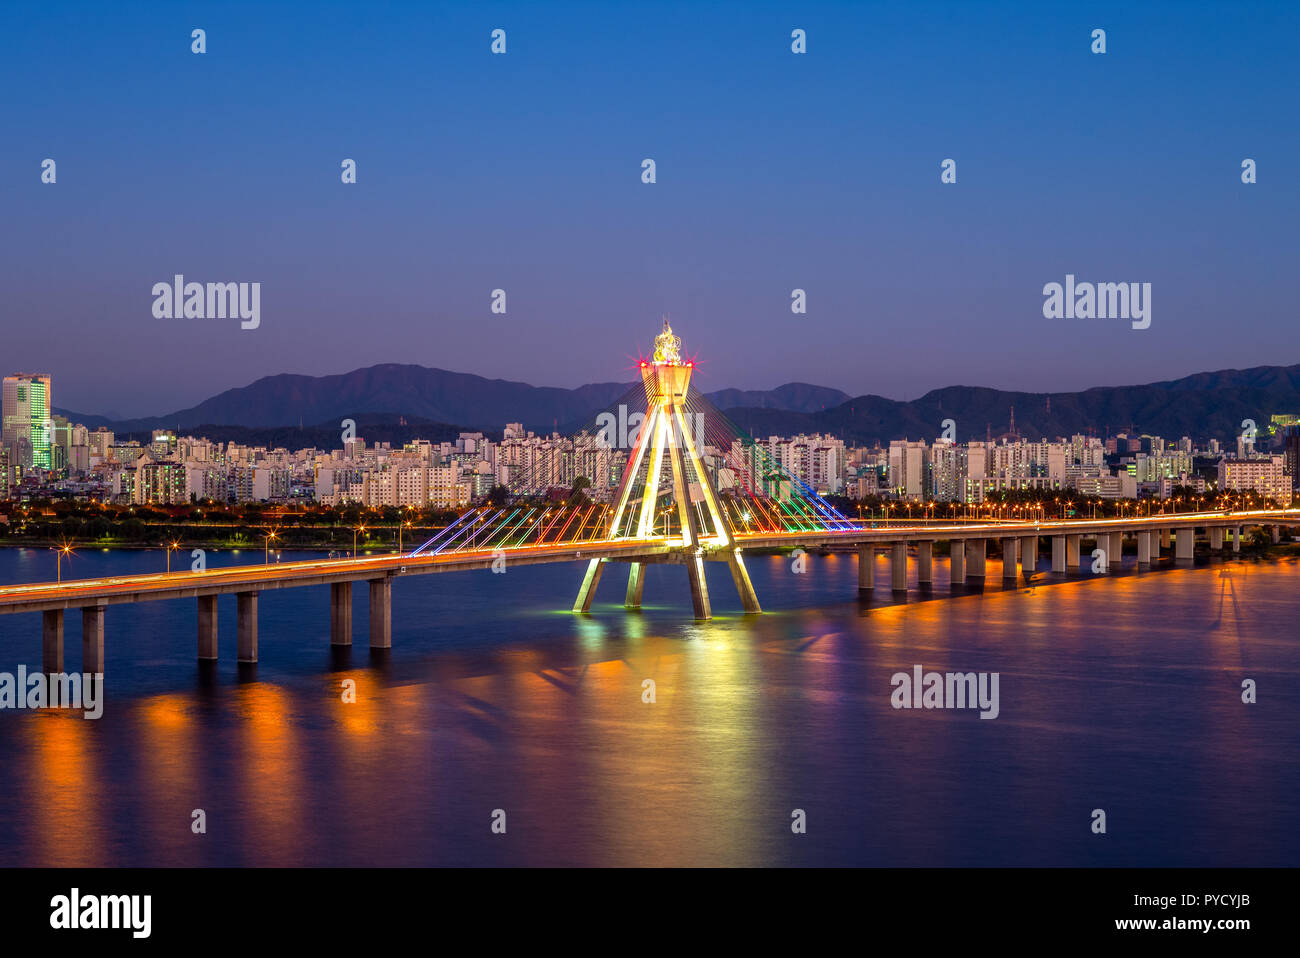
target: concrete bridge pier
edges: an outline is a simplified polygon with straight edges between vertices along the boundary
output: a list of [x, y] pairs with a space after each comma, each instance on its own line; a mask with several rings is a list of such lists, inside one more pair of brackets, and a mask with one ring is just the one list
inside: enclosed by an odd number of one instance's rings
[[258, 657], [258, 592], [242, 592], [236, 594], [237, 604], [237, 661], [241, 663], [256, 664]]
[[1038, 556], [1039, 541], [1037, 536], [1027, 536], [1020, 539], [1019, 554], [1022, 574], [1027, 578], [1033, 575], [1036, 571]]
[[1175, 551], [1175, 560], [1178, 565], [1191, 565], [1194, 557], [1195, 533], [1193, 527], [1186, 527], [1178, 530], [1174, 537]]
[[218, 656], [218, 595], [202, 595], [197, 598], [197, 656], [199, 660], [216, 660]]
[[1273, 544], [1278, 544], [1280, 541], [1280, 527], [1276, 525], [1270, 527], [1271, 540]]
[[1070, 534], [1065, 537], [1066, 541], [1066, 564], [1067, 570], [1071, 570], [1075, 572], [1079, 572], [1081, 559], [1081, 544], [1082, 538], [1081, 534]]
[[907, 542], [896, 542], [891, 544], [891, 584], [893, 592], [907, 592]]
[[1232, 531], [1233, 545], [1233, 553], [1240, 553], [1241, 541], [1244, 527], [1234, 527]]
[[760, 614], [762, 610], [751, 581], [743, 562], [743, 557], [739, 549], [734, 549], [729, 557], [728, 562], [735, 586], [740, 597], [746, 614]]
[[1210, 549], [1215, 552], [1222, 550], [1224, 537], [1224, 528], [1215, 526], [1208, 529]]
[[330, 645], [335, 646], [350, 646], [352, 642], [353, 607], [352, 603], [353, 593], [351, 581], [331, 583], [330, 590]]
[[985, 577], [986, 559], [986, 539], [969, 539], [965, 541], [966, 557], [966, 580], [978, 579], [981, 586]]
[[1068, 570], [1067, 559], [1067, 545], [1065, 536], [1054, 536], [1052, 539], [1052, 573], [1064, 573]]
[[1019, 540], [1014, 537], [1006, 537], [1001, 540], [1002, 564], [1002, 577], [1004, 582], [1014, 582], [1017, 578], [1017, 557]]
[[1108, 537], [1109, 541], [1106, 548], [1106, 558], [1108, 571], [1113, 570], [1117, 571], [1122, 567], [1123, 544], [1123, 532], [1113, 532]]
[[1152, 533], [1143, 531], [1137, 533], [1138, 568], [1147, 567], [1151, 566], [1151, 545]]
[[[625, 609], [634, 610], [639, 610], [642, 606], [645, 576], [645, 563], [634, 561], [629, 564], [629, 573], [627, 589], [625, 597]], [[735, 569], [733, 568], [733, 579], [735, 576]]]
[[82, 672], [101, 675], [104, 671], [104, 638], [105, 606], [93, 606], [82, 608]]
[[369, 603], [370, 645], [371, 649], [391, 649], [391, 606], [392, 584], [391, 578], [385, 578], [369, 580]]
[[703, 557], [699, 556], [694, 556], [687, 559], [688, 576], [695, 617], [698, 621], [711, 618], [711, 606], [704, 573]]
[[572, 611], [576, 613], [589, 613], [597, 587], [603, 572], [604, 561], [598, 558], [589, 560], [585, 575]]
[[1160, 549], [1165, 550], [1171, 548], [1172, 542], [1172, 531], [1168, 528], [1160, 530]]
[[[63, 610], [47, 610], [42, 613], [42, 670], [50, 674], [64, 672], [64, 637], [63, 633], [64, 615]], [[26, 690], [19, 690], [20, 694], [26, 695]]]
[[868, 592], [874, 590], [874, 572], [875, 550], [874, 544], [859, 544], [857, 551], [858, 575], [858, 586], [859, 592]]
[[950, 585], [964, 585], [966, 581], [966, 552], [964, 540], [949, 540], [950, 564]]
[[919, 541], [917, 547], [918, 585], [924, 587], [932, 585], [933, 575], [933, 541]]

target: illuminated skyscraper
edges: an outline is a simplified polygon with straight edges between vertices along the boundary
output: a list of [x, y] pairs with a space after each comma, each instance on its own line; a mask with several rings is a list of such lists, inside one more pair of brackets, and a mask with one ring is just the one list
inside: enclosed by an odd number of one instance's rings
[[0, 400], [2, 412], [2, 430], [0, 440], [22, 466], [48, 469], [52, 467], [51, 451], [53, 427], [51, 412], [51, 380], [49, 376], [18, 373], [4, 378]]

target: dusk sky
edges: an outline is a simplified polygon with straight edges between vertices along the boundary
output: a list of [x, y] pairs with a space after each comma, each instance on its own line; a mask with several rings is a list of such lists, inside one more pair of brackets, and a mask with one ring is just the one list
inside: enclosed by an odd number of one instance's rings
[[[0, 10], [0, 290], [4, 305], [3, 371], [50, 372], [56, 407], [113, 416], [164, 414], [273, 373], [331, 374], [381, 362], [407, 362], [551, 386], [634, 379], [633, 356], [647, 349], [665, 312], [700, 363], [701, 388], [768, 388], [796, 380], [907, 400], [952, 383], [1049, 392], [1162, 380], [1208, 369], [1297, 363], [1300, 4], [1253, 4], [1228, 13], [1188, 4], [884, 4], [696, 3], [606, 4], [222, 3], [206, 4], [60, 3]], [[180, 272], [191, 282], [261, 282], [261, 327], [242, 331], [237, 320], [154, 318], [150, 288]], [[1151, 283], [1152, 323], [1043, 318], [1043, 286], [1070, 274], [1082, 281]], [[507, 54], [490, 53], [492, 29], [507, 30]], [[342, 159], [357, 160], [357, 184], [340, 183]], [[807, 290], [807, 315], [790, 312], [793, 288]], [[206, 29], [207, 53], [191, 54], [191, 29]], [[944, 158], [957, 160], [957, 184], [939, 182]], [[791, 53], [792, 29], [807, 30], [807, 54]], [[1241, 183], [1242, 159], [1257, 161], [1258, 183]], [[1106, 29], [1107, 53], [1090, 52], [1092, 29]], [[507, 314], [489, 311], [494, 288], [507, 291]], [[641, 183], [642, 159], [656, 160], [657, 183]], [[41, 183], [41, 161], [57, 161], [57, 183]]]

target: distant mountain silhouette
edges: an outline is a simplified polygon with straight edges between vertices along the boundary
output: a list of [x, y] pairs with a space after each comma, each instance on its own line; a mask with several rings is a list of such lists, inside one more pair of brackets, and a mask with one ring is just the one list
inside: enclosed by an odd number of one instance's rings
[[1173, 440], [1185, 435], [1198, 439], [1218, 438], [1232, 447], [1245, 419], [1252, 419], [1262, 433], [1273, 413], [1300, 413], [1300, 365], [1200, 373], [1175, 380], [1133, 386], [1092, 388], [1081, 392], [1041, 393], [1010, 392], [981, 387], [955, 386], [934, 390], [915, 400], [900, 402], [877, 396], [860, 396], [829, 410], [809, 413], [749, 408], [727, 410], [727, 415], [745, 431], [757, 437], [805, 432], [828, 432], [856, 444], [905, 438], [934, 440], [942, 434], [944, 420], [954, 419], [958, 441], [996, 437], [1009, 431], [1013, 405], [1017, 434], [1032, 440], [1092, 432], [1100, 435], [1132, 430]]
[[[336, 375], [318, 377], [284, 374], [262, 378], [247, 386], [226, 391], [191, 408], [160, 416], [121, 420], [58, 410], [60, 414], [93, 428], [103, 425], [122, 433], [177, 428], [192, 430], [202, 424], [236, 425], [248, 428], [282, 427], [335, 422], [371, 414], [416, 418], [499, 434], [507, 422], [520, 422], [536, 432], [564, 431], [582, 425], [633, 387], [634, 383], [596, 383], [570, 389], [543, 387], [407, 364], [382, 364]], [[850, 397], [842, 391], [793, 382], [770, 391], [723, 391], [730, 398], [725, 404], [805, 411], [819, 410], [842, 402]]]
[[[1030, 439], [1133, 429], [1175, 440], [1183, 435], [1234, 442], [1244, 419], [1253, 419], [1262, 431], [1273, 413], [1300, 413], [1300, 365], [1198, 373], [1181, 379], [1134, 386], [1092, 388], [1081, 392], [1026, 393], [967, 386], [944, 387], [907, 403], [869, 395], [852, 398], [838, 390], [796, 382], [765, 391], [720, 390], [706, 395], [740, 427], [756, 437], [826, 431], [854, 443], [939, 437], [946, 419], [954, 420], [960, 442], [1008, 432], [1013, 405], [1018, 434]], [[398, 421], [405, 416], [411, 435], [445, 439], [462, 430], [480, 430], [497, 437], [506, 422], [520, 422], [537, 433], [568, 432], [590, 420], [633, 388], [634, 383], [595, 383], [572, 389], [542, 387], [413, 365], [383, 364], [332, 376], [276, 375], [221, 393], [192, 408], [162, 416], [124, 421], [55, 410], [92, 428], [105, 425], [123, 434], [166, 428], [213, 435], [219, 426], [233, 439], [240, 430], [273, 430], [284, 446], [337, 445], [338, 423], [347, 418], [369, 424], [362, 436], [372, 442], [408, 434]], [[299, 423], [316, 424], [326, 442], [295, 441]]]

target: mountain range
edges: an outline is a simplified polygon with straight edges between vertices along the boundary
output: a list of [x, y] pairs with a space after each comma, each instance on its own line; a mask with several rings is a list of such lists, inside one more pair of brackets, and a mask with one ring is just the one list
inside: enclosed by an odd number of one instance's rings
[[[1179, 379], [1134, 386], [1099, 387], [1076, 392], [1027, 393], [968, 386], [947, 386], [906, 402], [870, 395], [851, 397], [840, 390], [798, 382], [763, 391], [721, 390], [705, 395], [743, 430], [757, 437], [826, 431], [854, 444], [939, 437], [948, 418], [954, 421], [959, 442], [1006, 434], [1013, 420], [1017, 434], [1028, 439], [1133, 430], [1174, 439], [1184, 435], [1233, 441], [1248, 418], [1263, 429], [1273, 413], [1300, 413], [1300, 364], [1198, 373]], [[56, 409], [56, 413], [93, 428], [105, 425], [119, 434], [146, 434], [152, 429], [177, 428], [215, 439], [289, 446], [336, 445], [341, 420], [352, 418], [367, 441], [405, 441], [417, 435], [437, 441], [471, 429], [498, 436], [506, 422], [519, 422], [538, 433], [571, 432], [639, 386], [634, 383], [594, 383], [571, 389], [544, 387], [407, 364], [382, 364], [332, 376], [275, 375], [224, 392], [193, 407], [157, 417], [118, 421]]]

